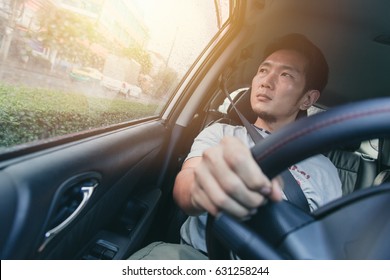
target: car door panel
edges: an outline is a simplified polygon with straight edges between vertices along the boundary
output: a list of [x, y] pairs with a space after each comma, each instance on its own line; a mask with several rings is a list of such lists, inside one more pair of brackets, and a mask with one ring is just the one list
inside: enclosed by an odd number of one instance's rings
[[[125, 259], [139, 247], [144, 238], [147, 234], [157, 210], [158, 202], [161, 197], [161, 190], [155, 189], [142, 194], [137, 194], [131, 197], [131, 199], [127, 201], [126, 206], [121, 212], [120, 216], [116, 223], [108, 229], [99, 230], [80, 251], [77, 257], [79, 259]], [[110, 258], [102, 252], [102, 249], [111, 249], [114, 253]], [[96, 248], [100, 246], [100, 250]]]
[[[90, 238], [98, 231], [108, 225], [125, 204], [132, 192], [143, 193], [154, 191], [160, 162], [156, 160], [162, 150], [167, 130], [160, 121], [153, 121], [69, 144], [29, 156], [20, 161], [14, 160], [0, 171], [0, 189], [2, 193], [0, 197], [4, 218], [2, 224], [1, 259], [45, 258], [58, 259], [72, 259], [87, 244]], [[61, 210], [61, 203], [66, 205], [67, 190], [73, 187], [77, 189], [79, 184], [87, 183], [95, 179], [97, 185], [87, 204], [73, 221], [47, 244], [44, 249], [38, 252], [39, 248], [44, 240], [44, 236], [55, 224], [53, 220]], [[147, 177], [149, 186], [144, 190], [144, 184], [140, 181]], [[152, 203], [157, 204], [158, 199], [152, 199]]]

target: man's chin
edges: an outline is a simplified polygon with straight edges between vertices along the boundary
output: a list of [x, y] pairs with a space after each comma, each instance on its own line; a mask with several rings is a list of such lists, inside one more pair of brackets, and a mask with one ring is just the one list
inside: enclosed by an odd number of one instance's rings
[[255, 112], [259, 118], [268, 123], [273, 123], [277, 121], [275, 120], [277, 120], [275, 116], [267, 112], [263, 111], [255, 111]]

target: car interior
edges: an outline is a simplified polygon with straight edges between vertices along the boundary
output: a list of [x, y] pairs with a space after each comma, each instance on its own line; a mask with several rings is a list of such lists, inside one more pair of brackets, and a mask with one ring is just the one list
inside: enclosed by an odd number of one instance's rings
[[[384, 0], [364, 1], [259, 0], [237, 1], [231, 0], [230, 18], [175, 89], [175, 93], [159, 117], [125, 123], [87, 134], [73, 135], [50, 142], [0, 154], [0, 259], [67, 259], [86, 260], [107, 259], [116, 260], [125, 259], [138, 250], [154, 241], [180, 243], [180, 227], [187, 216], [175, 203], [172, 196], [174, 181], [196, 136], [203, 128], [216, 122], [242, 124], [231, 104], [221, 109], [227, 98], [221, 84], [227, 74], [226, 86], [240, 112], [252, 123], [255, 117], [250, 107], [248, 88], [261, 60], [264, 47], [270, 40], [288, 33], [302, 33], [322, 48], [330, 68], [329, 82], [309, 117], [298, 120], [293, 125], [269, 137], [251, 152], [271, 178], [292, 164], [320, 152], [331, 159], [338, 170], [342, 184], [343, 198], [320, 208], [311, 215], [302, 213], [290, 204], [269, 204], [257, 213], [252, 222], [242, 223], [226, 215], [213, 218], [208, 226], [208, 246], [211, 259], [268, 259], [390, 259], [390, 250], [386, 237], [390, 230], [390, 220], [386, 213], [389, 206], [390, 143], [389, 139], [390, 85], [387, 75], [390, 71], [390, 2]], [[307, 128], [324, 123], [328, 124], [309, 132]], [[269, 154], [267, 149], [274, 147], [271, 142], [282, 143]], [[295, 138], [294, 130], [304, 132]]]

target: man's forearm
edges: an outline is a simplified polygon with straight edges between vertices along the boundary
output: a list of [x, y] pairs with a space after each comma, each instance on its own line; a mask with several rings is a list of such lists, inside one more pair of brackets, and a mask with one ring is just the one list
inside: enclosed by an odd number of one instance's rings
[[194, 175], [194, 167], [188, 167], [182, 169], [179, 173], [176, 178], [174, 187], [173, 191], [173, 195], [174, 199], [180, 208], [187, 214], [191, 216], [195, 216], [203, 213], [205, 211], [197, 207], [193, 204], [191, 197], [191, 189], [193, 186], [195, 178]]

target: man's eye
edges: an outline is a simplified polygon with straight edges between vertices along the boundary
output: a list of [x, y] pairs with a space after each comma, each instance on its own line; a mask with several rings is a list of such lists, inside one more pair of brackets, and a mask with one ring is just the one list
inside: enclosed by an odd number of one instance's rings
[[295, 78], [290, 74], [285, 72], [284, 71], [281, 75], [285, 77], [291, 78]]
[[266, 71], [266, 69], [264, 68], [260, 68], [258, 71], [258, 73], [265, 73]]

